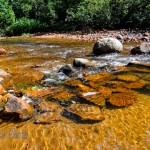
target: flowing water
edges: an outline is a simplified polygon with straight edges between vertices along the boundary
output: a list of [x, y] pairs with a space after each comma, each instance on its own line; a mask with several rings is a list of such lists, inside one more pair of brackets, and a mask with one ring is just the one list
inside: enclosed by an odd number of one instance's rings
[[[113, 109], [105, 109], [105, 120], [101, 122], [93, 124], [84, 123], [84, 124], [75, 122], [72, 120], [62, 117], [60, 122], [45, 125], [33, 124], [32, 119], [25, 122], [15, 123], [10, 121], [5, 123], [0, 124], [0, 149], [19, 149], [26, 150], [24, 149], [43, 150], [71, 150], [69, 149], [78, 150], [146, 150], [150, 150], [150, 89], [148, 89], [139, 93], [137, 102], [131, 106], [123, 108]], [[60, 67], [66, 64], [72, 64], [73, 58], [80, 57], [87, 58], [84, 56], [91, 52], [94, 43], [91, 43], [80, 41], [61, 39], [27, 38], [8, 38], [0, 41], [0, 47], [7, 49], [7, 55], [0, 56], [0, 68], [6, 70], [13, 76], [9, 79], [9, 83], [4, 83], [5, 88], [14, 87], [19, 87], [24, 88], [24, 86], [32, 85], [32, 82], [40, 78], [41, 72], [49, 71], [53, 79]], [[150, 57], [147, 55], [140, 55], [130, 56], [129, 51], [134, 45], [132, 44], [124, 45], [125, 52], [121, 54], [112, 54], [96, 57], [86, 57], [98, 66], [110, 65], [117, 66], [124, 66], [131, 62], [137, 62], [150, 64]], [[150, 73], [137, 73], [136, 75], [148, 82], [149, 88], [150, 84]]]

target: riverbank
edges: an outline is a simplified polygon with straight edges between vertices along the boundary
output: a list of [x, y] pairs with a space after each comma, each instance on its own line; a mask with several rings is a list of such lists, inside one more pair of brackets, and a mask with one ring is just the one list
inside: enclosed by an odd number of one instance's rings
[[149, 42], [150, 40], [150, 30], [128, 30], [124, 29], [118, 30], [109, 30], [103, 29], [105, 30], [97, 31], [93, 31], [83, 32], [79, 31], [73, 32], [60, 33], [54, 32], [56, 33], [47, 33], [45, 34], [39, 33], [31, 35], [37, 38], [54, 38], [71, 39], [87, 41], [96, 41], [100, 38], [109, 37], [111, 37], [119, 39], [122, 43], [124, 42], [128, 42], [139, 43], [144, 41]]

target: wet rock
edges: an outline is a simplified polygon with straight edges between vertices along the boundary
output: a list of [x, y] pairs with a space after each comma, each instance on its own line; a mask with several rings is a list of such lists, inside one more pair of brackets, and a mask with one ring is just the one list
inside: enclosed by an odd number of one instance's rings
[[11, 77], [11, 75], [2, 69], [0, 69], [0, 77]]
[[93, 53], [96, 55], [109, 54], [107, 53], [121, 52], [123, 50], [123, 46], [121, 42], [118, 40], [114, 38], [101, 38], [103, 39], [99, 39], [95, 44], [93, 48]]
[[144, 42], [140, 44], [140, 49], [142, 53], [149, 53], [150, 55], [150, 43], [146, 42]]
[[86, 92], [88, 93], [83, 93], [79, 96], [88, 102], [94, 103], [96, 105], [100, 106], [101, 108], [105, 107], [105, 97], [101, 94], [98, 92]]
[[0, 95], [6, 94], [5, 93], [5, 92], [4, 88], [0, 83]]
[[67, 108], [67, 112], [68, 111], [78, 116], [83, 120], [89, 120], [100, 121], [105, 119], [105, 118], [102, 112], [99, 107], [95, 106], [93, 106], [85, 104], [72, 104], [71, 106]]
[[6, 54], [6, 50], [2, 48], [0, 48], [0, 55], [2, 55]]
[[121, 34], [117, 35], [116, 39], [117, 38], [119, 40], [123, 40], [124, 38]]
[[135, 92], [129, 91], [128, 92], [122, 93], [116, 93], [112, 94], [109, 100], [108, 101], [109, 103], [115, 106], [122, 107], [129, 106], [135, 103], [137, 99], [137, 94]]
[[59, 104], [49, 101], [44, 101], [39, 104], [38, 105], [38, 110], [42, 113], [47, 112], [51, 111], [49, 112], [53, 112], [61, 108]]
[[146, 42], [144, 42], [140, 44], [140, 46], [135, 47], [132, 49], [131, 50], [131, 54], [150, 54], [150, 43]]
[[82, 68], [88, 67], [92, 67], [95, 65], [87, 59], [83, 58], [75, 58], [73, 62], [73, 66], [76, 67], [84, 67]]
[[131, 49], [131, 54], [135, 55], [136, 54], [142, 54], [142, 53], [139, 46], [137, 46]]
[[58, 110], [54, 112], [46, 112], [40, 115], [35, 119], [34, 123], [37, 124], [50, 124], [54, 122], [56, 122], [60, 120], [62, 110]]
[[73, 99], [75, 95], [67, 90], [60, 89], [56, 91], [52, 94], [51, 98], [61, 103], [62, 104], [68, 102], [72, 99]]
[[70, 64], [68, 64], [64, 66], [60, 68], [61, 69], [57, 72], [62, 72], [66, 75], [69, 76], [74, 72], [74, 70]]
[[63, 81], [67, 79], [69, 77], [62, 72], [58, 72], [57, 75], [57, 79]]
[[67, 81], [63, 82], [63, 85], [67, 85], [73, 87], [77, 87], [77, 86], [82, 84], [83, 83], [79, 80], [75, 79], [71, 79], [69, 80], [65, 80]]
[[4, 81], [4, 80], [1, 76], [0, 78], [0, 83], [1, 85]]
[[4, 112], [7, 113], [11, 113], [9, 114], [16, 113], [18, 114], [20, 119], [22, 120], [26, 120], [32, 118], [32, 117], [34, 113], [34, 109], [27, 103], [23, 100], [14, 96], [15, 95], [10, 94], [6, 94], [3, 98], [3, 99], [6, 103], [5, 102], [5, 107], [3, 108], [5, 108]]
[[117, 78], [119, 80], [127, 82], [134, 82], [139, 80], [139, 78], [138, 77], [134, 75], [130, 75], [126, 74], [127, 75], [118, 75]]
[[47, 78], [49, 79], [45, 79], [42, 83], [42, 84], [49, 85], [58, 85], [58, 83], [55, 79]]
[[43, 75], [44, 73], [43, 80], [49, 78], [50, 78], [51, 74], [51, 72], [47, 70], [46, 71], [42, 71]]

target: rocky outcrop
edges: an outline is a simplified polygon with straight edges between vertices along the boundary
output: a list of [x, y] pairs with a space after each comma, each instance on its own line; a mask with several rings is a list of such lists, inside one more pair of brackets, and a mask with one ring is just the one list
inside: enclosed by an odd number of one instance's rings
[[121, 42], [118, 40], [114, 38], [101, 38], [103, 39], [99, 39], [95, 44], [93, 48], [93, 52], [95, 55], [99, 55], [111, 53], [117, 52], [118, 53], [122, 51], [123, 50], [123, 46]]

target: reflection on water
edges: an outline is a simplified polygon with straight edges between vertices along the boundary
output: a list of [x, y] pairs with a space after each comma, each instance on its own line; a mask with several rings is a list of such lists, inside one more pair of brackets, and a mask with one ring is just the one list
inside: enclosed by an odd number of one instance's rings
[[[68, 150], [70, 149], [77, 150], [143, 150], [150, 149], [150, 73], [132, 72], [135, 75], [147, 82], [147, 86], [142, 90], [138, 92], [138, 99], [136, 103], [129, 107], [114, 109], [106, 109], [104, 112], [105, 120], [101, 122], [93, 124], [88, 124], [76, 123], [72, 120], [66, 118], [62, 116], [61, 121], [47, 125], [43, 125], [33, 124], [33, 119], [26, 122], [16, 123], [8, 122], [0, 125], [0, 149], [17, 149], [50, 150]], [[6, 56], [0, 56], [0, 68], [7, 69], [9, 73], [13, 75], [13, 77], [10, 81], [10, 87], [13, 84], [18, 84], [26, 80], [32, 81], [31, 79], [42, 72], [48, 70], [52, 74], [57, 71], [63, 65], [67, 63], [71, 63], [75, 57], [85, 57], [85, 55], [90, 53], [93, 45], [93, 43], [91, 43], [53, 39], [44, 39], [24, 38], [20, 39], [14, 38], [16, 39], [7, 39], [0, 41], [0, 47], [7, 49], [8, 53]], [[91, 60], [98, 66], [108, 65], [123, 66], [131, 62], [135, 62], [150, 63], [149, 56], [145, 55], [137, 56], [131, 56], [128, 54], [112, 54], [108, 55], [95, 57], [87, 57]], [[35, 65], [40, 66], [36, 69], [31, 68]], [[132, 46], [126, 46], [127, 49]]]

